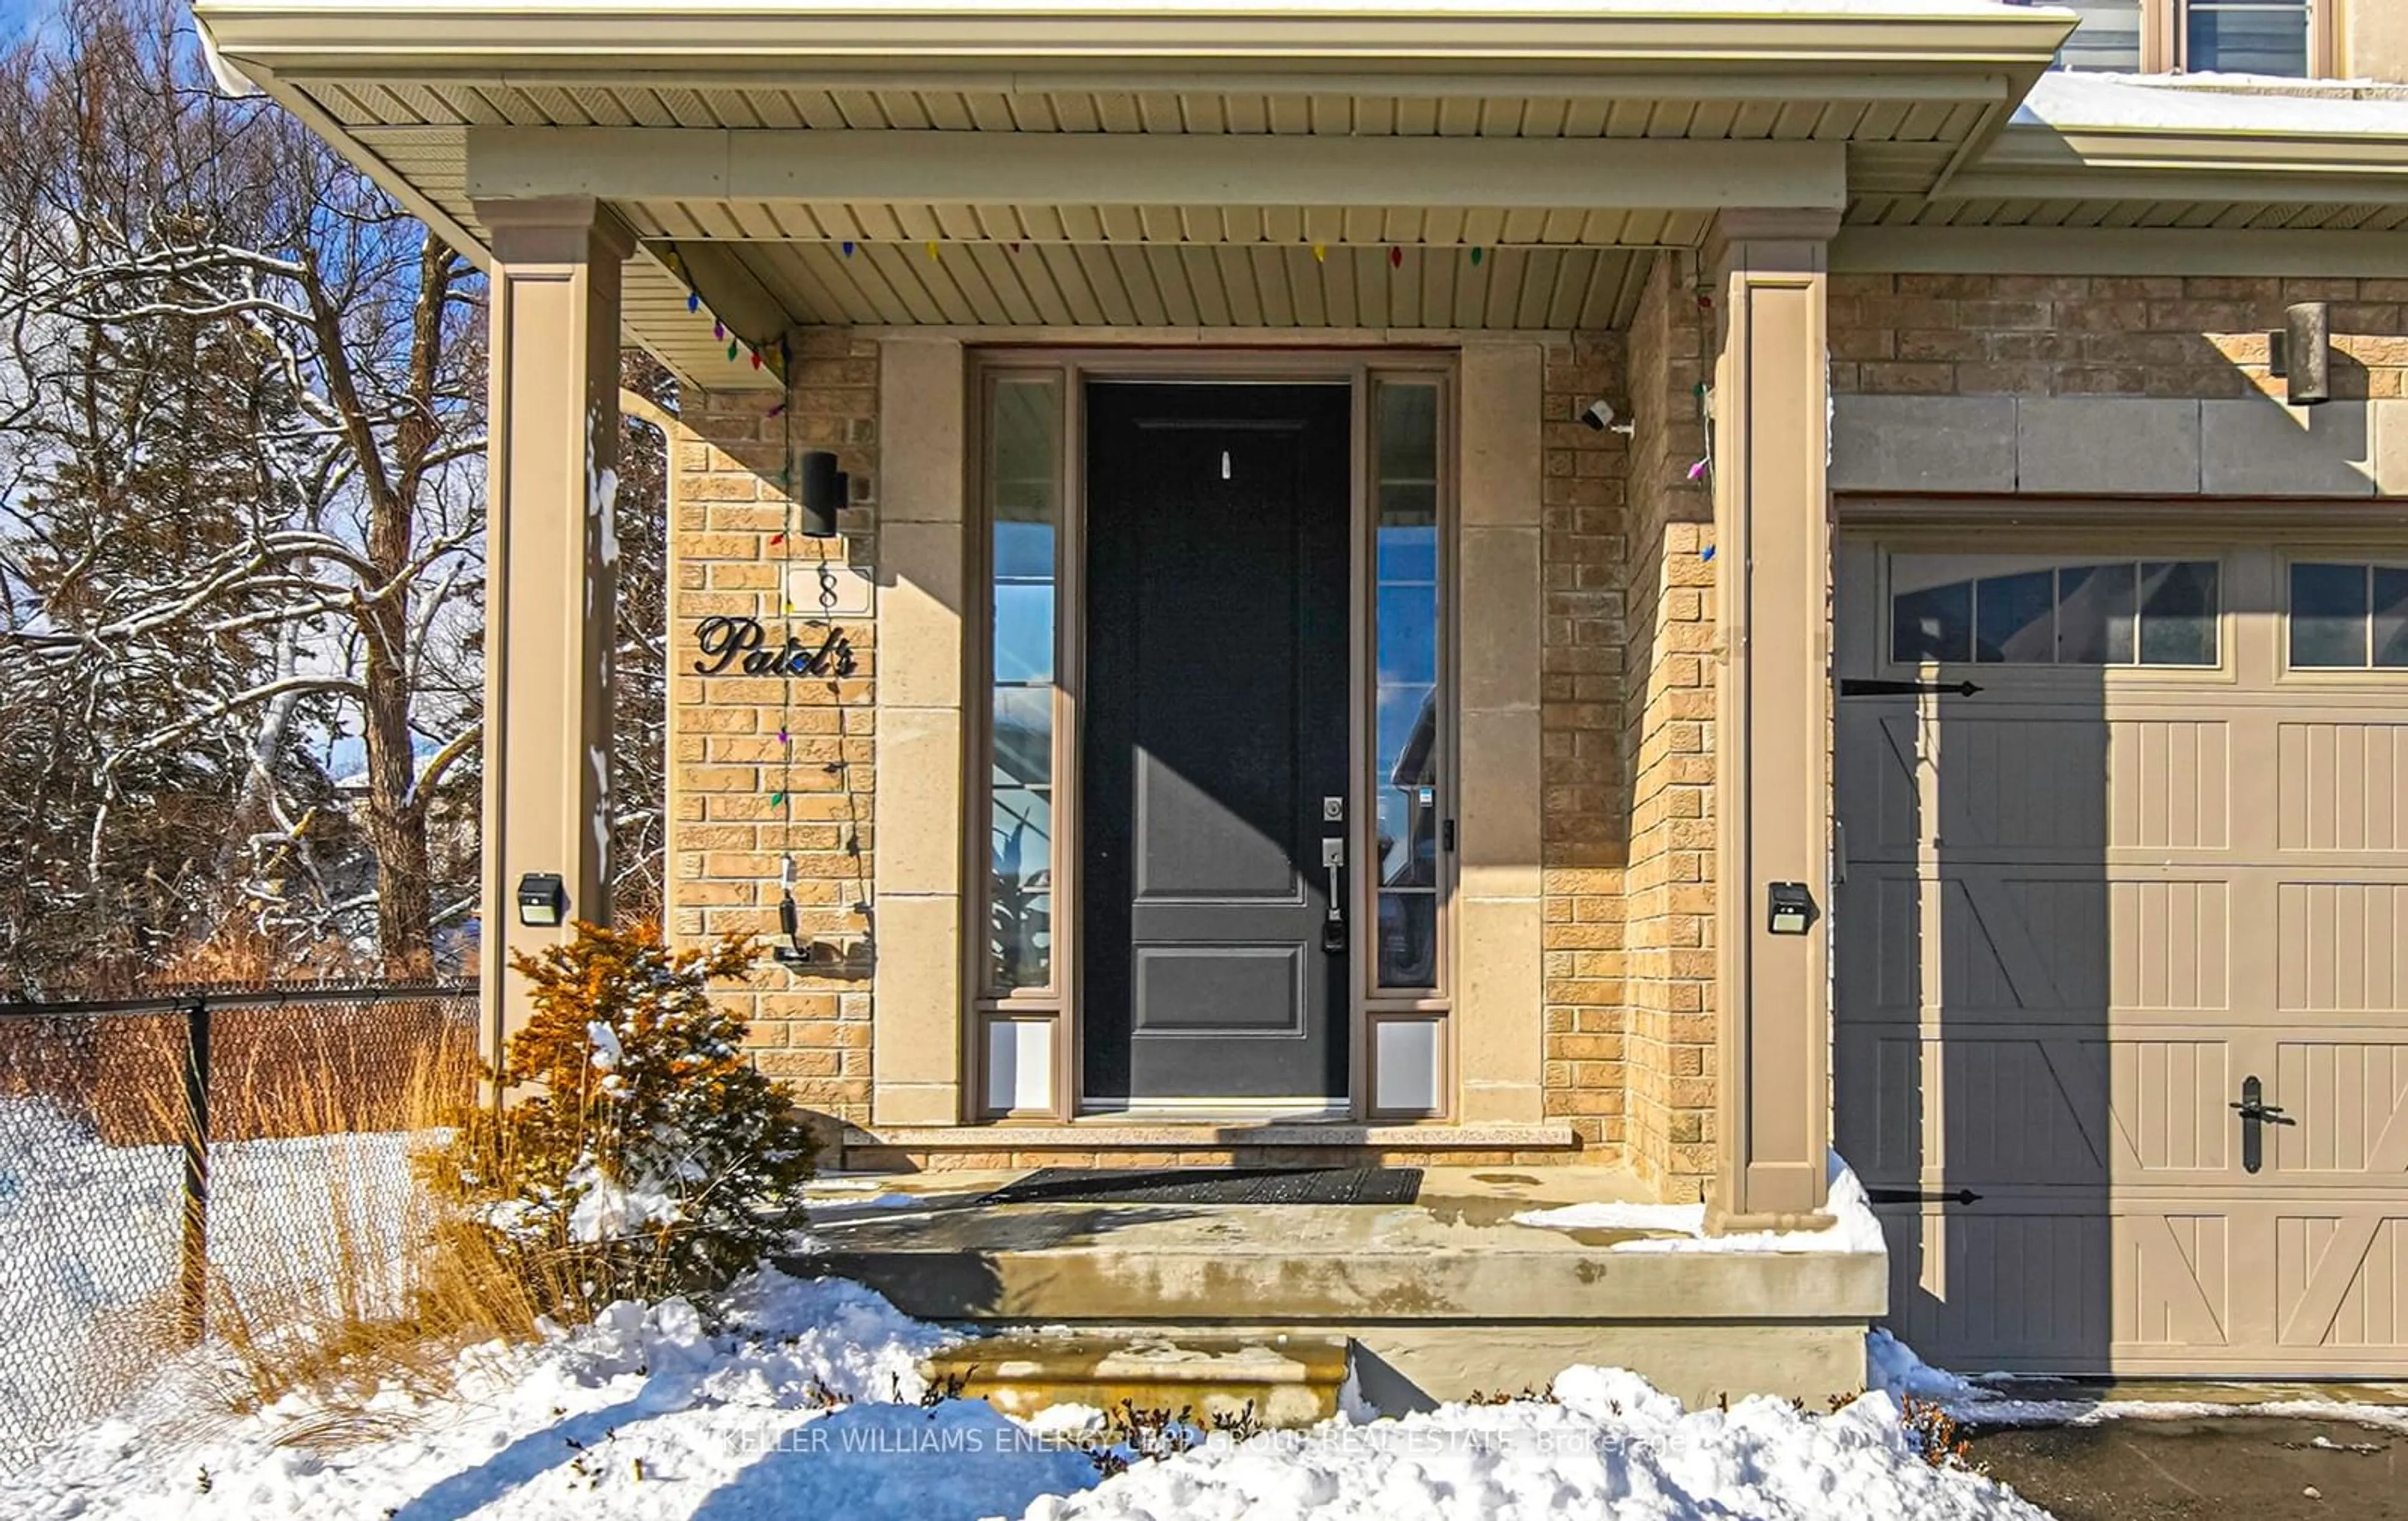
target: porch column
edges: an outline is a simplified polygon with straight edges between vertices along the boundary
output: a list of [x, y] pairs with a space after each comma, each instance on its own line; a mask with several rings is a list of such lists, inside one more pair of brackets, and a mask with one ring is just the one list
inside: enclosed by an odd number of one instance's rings
[[1535, 1123], [1543, 1119], [1542, 747], [1541, 703], [1541, 518], [1543, 455], [1543, 352], [1528, 339], [1478, 339], [1464, 344], [1461, 364], [1461, 490], [1459, 652], [1460, 825], [1455, 1030], [1460, 1119], [1469, 1123]]
[[[1713, 479], [1721, 652], [1716, 711], [1718, 1109], [1715, 1228], [1742, 1229], [1801, 1224], [1825, 1205], [1828, 1098], [1828, 873], [1830, 812], [1829, 538], [1828, 495], [1827, 249], [1839, 219], [1835, 211], [1749, 210], [1724, 212], [1706, 251], [1720, 316], [1713, 410]], [[1803, 933], [1773, 933], [1769, 907], [1773, 883], [1803, 884], [1813, 905]]]
[[611, 658], [617, 552], [610, 523], [618, 445], [621, 269], [635, 241], [612, 212], [588, 197], [479, 202], [478, 215], [494, 235], [490, 329], [491, 360], [480, 1035], [490, 1058], [532, 1011], [526, 982], [508, 963], [568, 938], [570, 929], [528, 927], [519, 922], [516, 885], [526, 873], [558, 873], [566, 886], [568, 919], [609, 924]]
[[966, 354], [958, 340], [905, 336], [880, 343], [880, 613], [877, 631], [875, 901], [878, 975], [872, 1039], [871, 1121], [878, 1126], [952, 1125], [963, 1121], [964, 1027], [962, 911], [965, 799], [964, 670], [966, 626]]

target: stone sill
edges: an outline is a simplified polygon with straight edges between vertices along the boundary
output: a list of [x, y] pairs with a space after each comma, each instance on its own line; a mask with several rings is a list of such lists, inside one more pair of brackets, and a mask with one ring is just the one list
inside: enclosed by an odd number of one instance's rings
[[1570, 1122], [1477, 1125], [1169, 1121], [1147, 1123], [1111, 1118], [1069, 1123], [1001, 1121], [971, 1126], [883, 1126], [873, 1130], [848, 1124], [842, 1136], [845, 1147], [882, 1147], [920, 1151], [1134, 1150], [1226, 1149], [1236, 1146], [1360, 1147], [1405, 1151], [1440, 1150], [1530, 1151], [1577, 1148], [1579, 1141]]

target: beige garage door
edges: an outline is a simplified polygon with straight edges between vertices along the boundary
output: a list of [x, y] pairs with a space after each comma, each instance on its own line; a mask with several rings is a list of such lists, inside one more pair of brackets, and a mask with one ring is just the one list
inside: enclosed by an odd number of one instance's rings
[[2408, 555], [2344, 545], [1985, 538], [1956, 534], [1843, 541], [1838, 610], [1840, 883], [1836, 897], [1835, 1132], [1884, 1213], [1893, 1261], [1891, 1326], [1931, 1359], [1966, 1370], [2371, 1376], [2408, 1374]]

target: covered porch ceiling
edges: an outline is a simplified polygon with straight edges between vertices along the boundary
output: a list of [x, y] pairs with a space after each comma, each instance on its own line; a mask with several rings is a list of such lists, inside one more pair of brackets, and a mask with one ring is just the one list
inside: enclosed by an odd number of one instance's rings
[[477, 258], [488, 256], [479, 198], [578, 194], [607, 201], [641, 239], [627, 280], [627, 332], [694, 382], [715, 388], [777, 383], [740, 354], [798, 324], [1287, 329], [1565, 329], [1627, 323], [1653, 250], [1696, 248], [1725, 205], [1838, 210], [1861, 232], [1975, 227], [2386, 228], [2408, 222], [2408, 149], [2300, 131], [2221, 132], [2184, 123], [2014, 119], [2075, 20], [2070, 12], [1980, 0], [1193, 0], [1130, 7], [1076, 0], [198, 0], [202, 29], [228, 78], [267, 90]]

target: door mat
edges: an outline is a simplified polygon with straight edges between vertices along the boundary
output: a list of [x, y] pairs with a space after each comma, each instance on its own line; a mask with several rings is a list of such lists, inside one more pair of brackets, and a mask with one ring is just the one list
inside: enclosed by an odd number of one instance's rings
[[978, 1202], [987, 1204], [1061, 1202], [1249, 1205], [1412, 1204], [1416, 1199], [1423, 1172], [1419, 1168], [1372, 1168], [1346, 1169], [1260, 1169], [1187, 1168], [1151, 1169], [1043, 1168], [982, 1197]]

